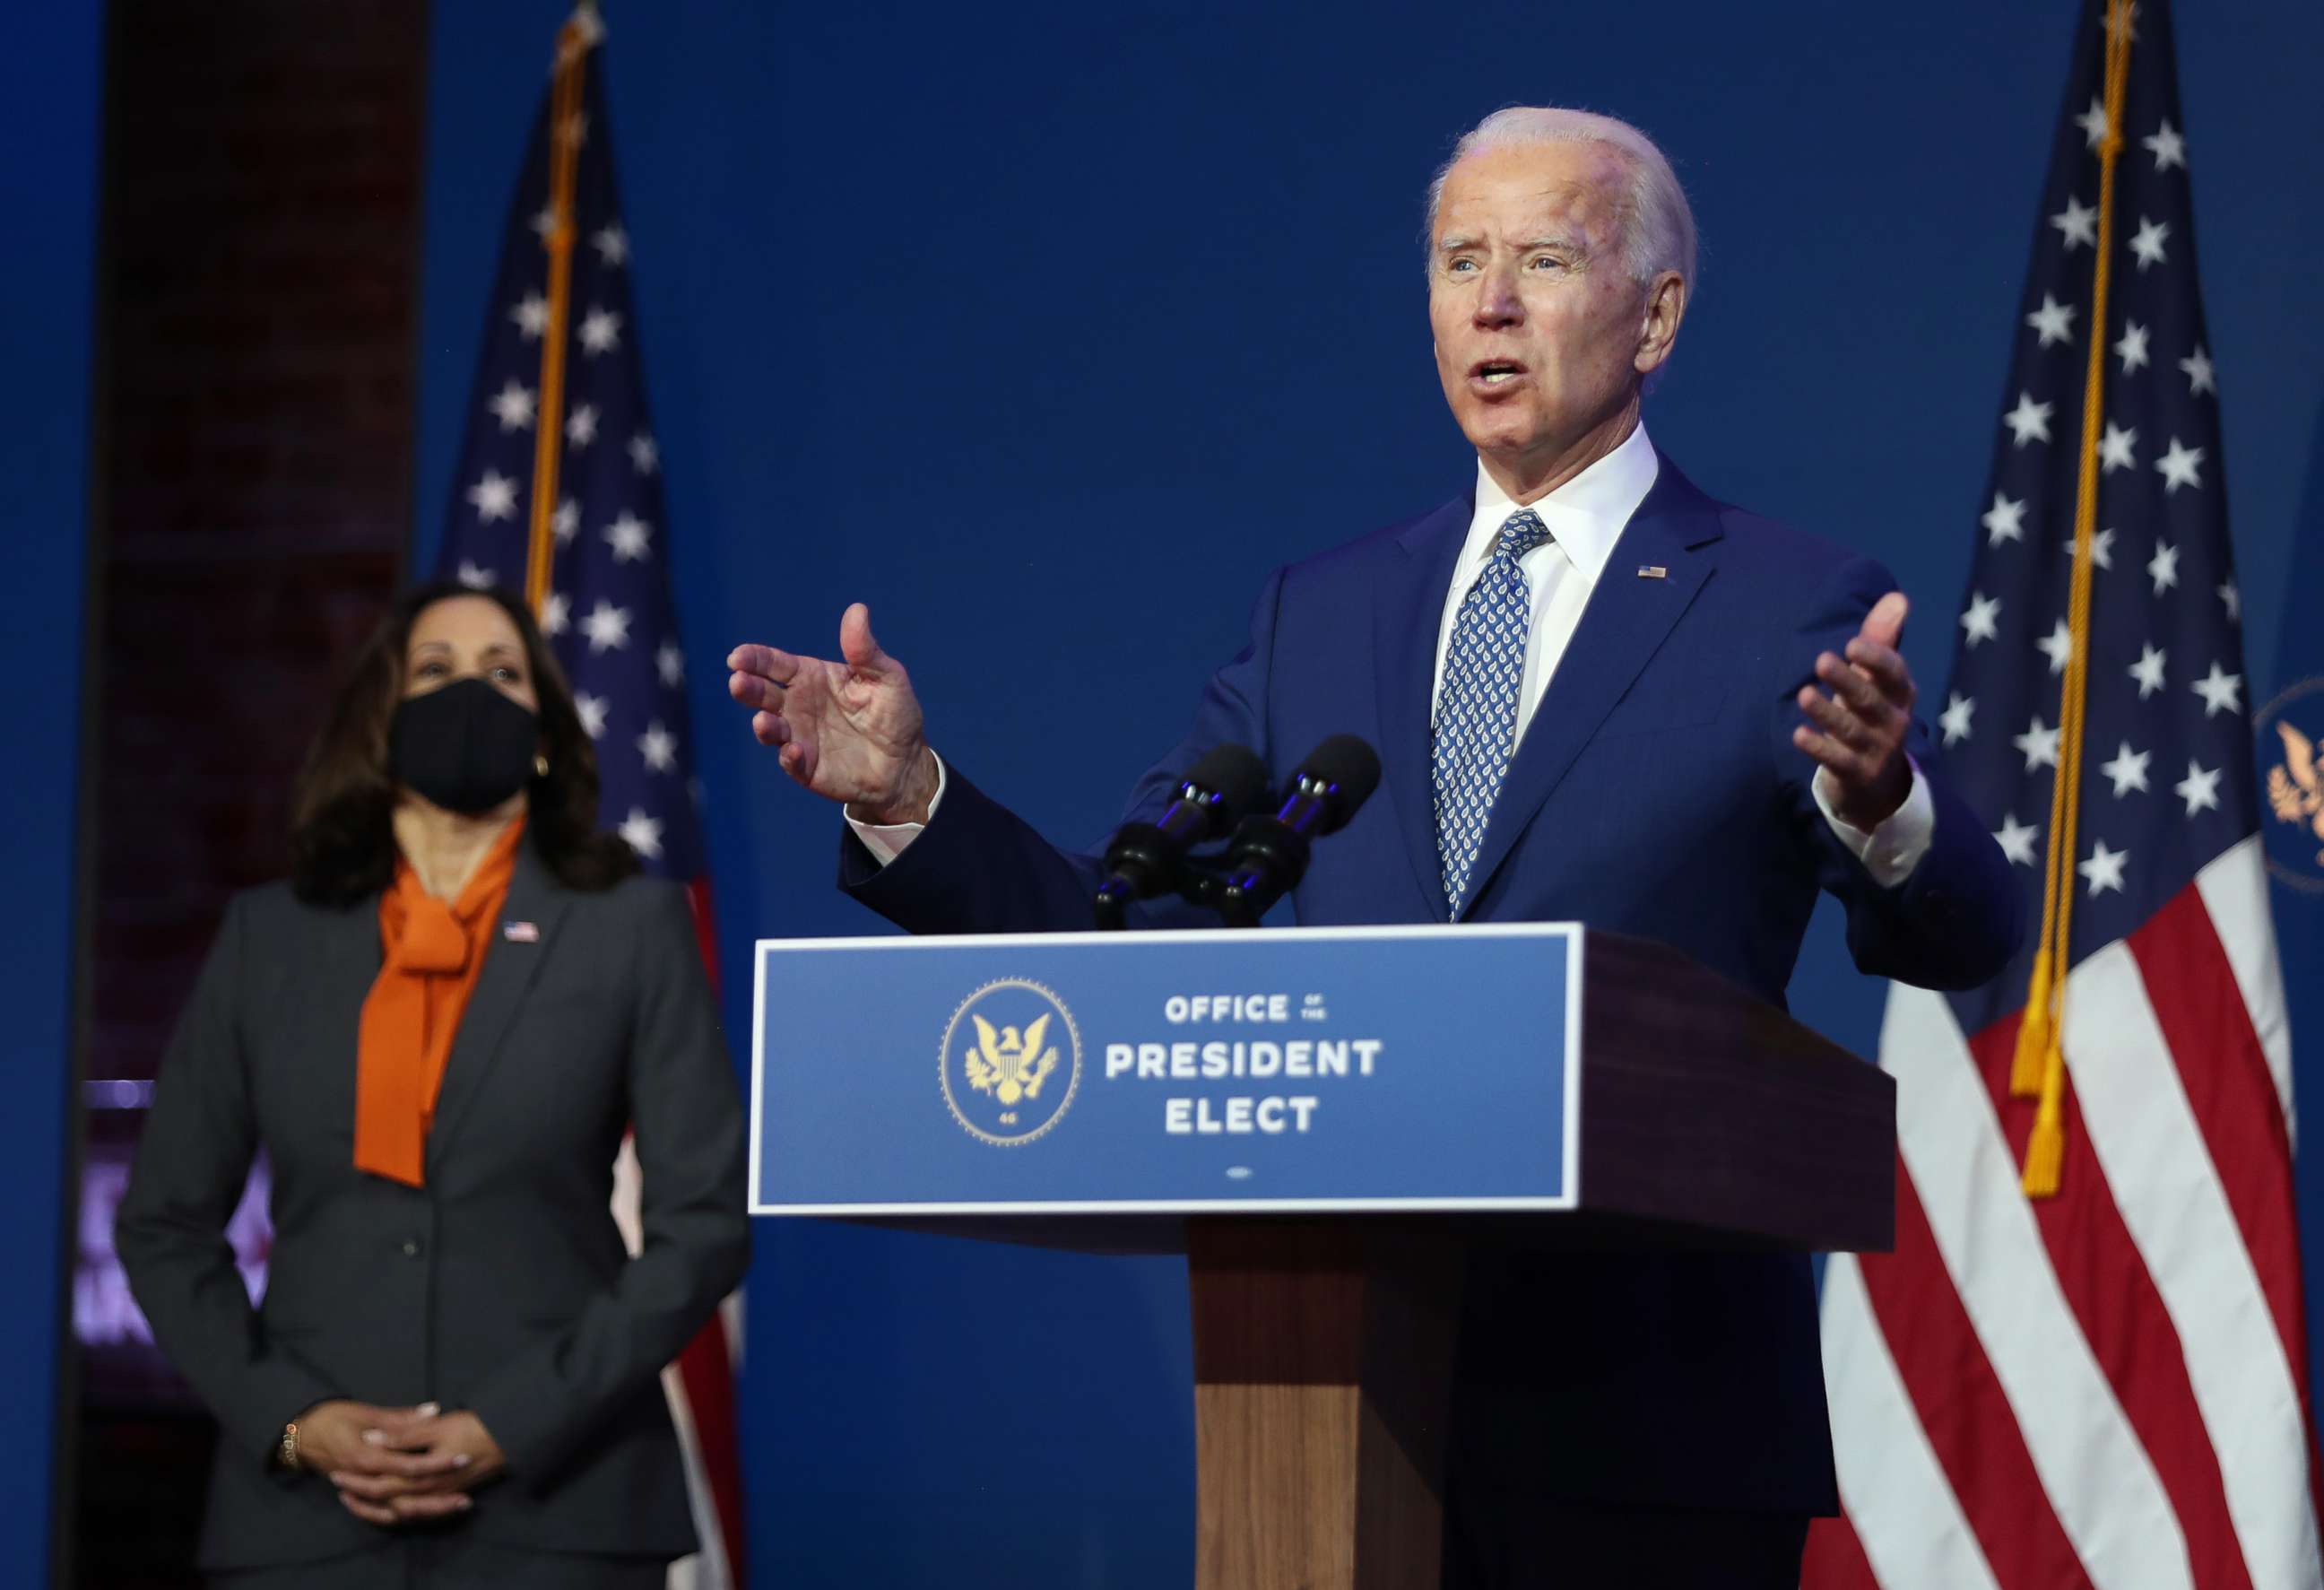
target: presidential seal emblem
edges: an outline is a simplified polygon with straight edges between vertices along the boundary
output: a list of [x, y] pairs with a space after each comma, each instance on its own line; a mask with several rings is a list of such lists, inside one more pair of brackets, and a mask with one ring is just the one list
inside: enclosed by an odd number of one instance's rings
[[1017, 1146], [1047, 1132], [1063, 1117], [1078, 1086], [1082, 1046], [1072, 1016], [1053, 991], [1035, 982], [1010, 978], [990, 982], [976, 989], [954, 1012], [945, 1030], [940, 1052], [940, 1076], [945, 1099], [955, 1121], [976, 1139], [1000, 1146]]
[[2286, 884], [2303, 892], [2324, 894], [2324, 677], [2315, 677], [2291, 685], [2261, 710], [2255, 722], [2259, 763], [2265, 768], [2264, 795], [2270, 818], [2265, 844], [2268, 871]]

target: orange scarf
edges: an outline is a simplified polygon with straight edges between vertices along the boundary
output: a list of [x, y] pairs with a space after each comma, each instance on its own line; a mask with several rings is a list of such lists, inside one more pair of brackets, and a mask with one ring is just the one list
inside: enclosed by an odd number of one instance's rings
[[354, 1160], [355, 1168], [415, 1187], [424, 1186], [424, 1147], [453, 1040], [480, 973], [512, 877], [525, 821], [520, 817], [496, 839], [456, 901], [447, 902], [426, 892], [410, 864], [399, 857], [394, 882], [380, 900], [383, 966], [363, 1006], [359, 1026]]

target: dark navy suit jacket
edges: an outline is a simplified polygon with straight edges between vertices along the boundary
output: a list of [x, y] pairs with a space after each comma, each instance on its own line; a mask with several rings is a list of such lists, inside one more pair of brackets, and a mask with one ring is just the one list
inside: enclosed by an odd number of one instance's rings
[[[1798, 693], [1821, 651], [1840, 651], [1893, 579], [1877, 562], [1708, 498], [1664, 458], [1655, 485], [1621, 534], [1512, 762], [1490, 818], [1463, 920], [1571, 920], [1663, 941], [1779, 1005], [1820, 889], [1845, 903], [1851, 952], [1861, 971], [1933, 987], [1969, 987], [1999, 973], [2023, 936], [2024, 903], [1997, 846], [1967, 809], [1933, 780], [1933, 844], [1902, 886], [1882, 888], [1834, 836], [1810, 791], [1815, 764], [1791, 744]], [[1670, 1254], [1567, 1254], [1475, 1266], [1460, 1345], [1453, 1466], [1456, 1487], [1571, 1500], [1830, 1511], [1835, 1502], [1811, 1271], [1804, 1257]], [[1353, 732], [1379, 748], [1383, 787], [1342, 833], [1319, 846], [1295, 901], [1303, 925], [1446, 921], [1430, 802], [1431, 694], [1442, 610], [1473, 511], [1469, 496], [1275, 573], [1255, 605], [1250, 644], [1210, 680], [1189, 735], [1138, 785], [1129, 814], [1152, 820], [1197, 757], [1221, 741], [1250, 744], [1279, 779], [1327, 735]], [[842, 839], [842, 887], [912, 932], [1034, 931], [1088, 928], [1098, 861], [1059, 852], [949, 766], [946, 796], [923, 834], [884, 870], [850, 835]], [[1917, 726], [1913, 749], [1925, 773], [1933, 758]], [[1186, 921], [1172, 903], [1140, 925]]]

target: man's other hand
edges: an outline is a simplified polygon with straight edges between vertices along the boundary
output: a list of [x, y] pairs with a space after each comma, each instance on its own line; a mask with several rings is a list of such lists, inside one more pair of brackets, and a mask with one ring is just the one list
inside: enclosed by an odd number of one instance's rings
[[1808, 721], [1794, 727], [1792, 742], [1820, 763], [1835, 815], [1858, 831], [1869, 833], [1903, 804], [1912, 789], [1912, 768], [1904, 750], [1917, 696], [1910, 670], [1897, 649], [1909, 606], [1902, 592], [1890, 592], [1872, 606], [1857, 636], [1847, 643], [1845, 658], [1826, 651], [1816, 659], [1814, 672], [1830, 693], [1803, 685], [1796, 702]]
[[868, 608], [860, 602], [848, 607], [840, 623], [840, 661], [799, 656], [761, 644], [741, 644], [729, 654], [731, 696], [752, 713], [752, 728], [760, 743], [778, 747], [779, 764], [796, 781], [814, 793], [846, 804], [859, 819], [874, 824], [924, 822], [937, 786], [937, 766], [924, 735], [921, 710], [905, 667], [881, 648], [871, 629]]

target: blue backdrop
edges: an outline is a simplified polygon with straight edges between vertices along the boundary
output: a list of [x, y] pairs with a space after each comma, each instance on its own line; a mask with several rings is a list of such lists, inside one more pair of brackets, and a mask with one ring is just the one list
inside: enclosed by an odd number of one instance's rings
[[[1436, 393], [1424, 314], [1419, 194], [1455, 133], [1501, 103], [1560, 101], [1619, 113], [1665, 143], [1696, 202], [1704, 244], [1701, 286], [1649, 428], [1705, 489], [1880, 554], [1917, 602], [1906, 649], [1928, 691], [1945, 675], [2073, 17], [2070, 5], [1542, 6], [1260, 6], [774, 7], [741, 0], [613, 3], [607, 69], [648, 373], [660, 437], [715, 862], [733, 1033], [747, 1032], [746, 946], [754, 936], [875, 931], [832, 887], [835, 815], [789, 788], [724, 701], [719, 658], [742, 638], [828, 651], [844, 603], [869, 599], [883, 641], [914, 669], [940, 749], [1056, 837], [1095, 839], [1133, 777], [1176, 736], [1204, 674], [1239, 645], [1246, 605], [1268, 568], [1448, 497], [1472, 467]], [[745, 1449], [759, 1584], [1184, 1585], [1191, 1563], [1189, 1360], [1182, 1278], [1169, 1262], [1087, 1260], [825, 1227], [761, 1225], [750, 1298]], [[2324, 388], [2324, 329], [2300, 263], [2324, 246], [2323, 12], [2310, 0], [2221, 0], [2181, 29], [2181, 71], [2253, 659], [2273, 657], [2290, 546]], [[430, 104], [419, 527], [425, 566], [450, 481], [505, 200], [563, 5], [438, 5]], [[1851, 1048], [1871, 1049], [1881, 991], [1852, 974], [1826, 917], [1794, 985], [1800, 1010]]]
[[92, 266], [95, 247], [103, 14], [97, 5], [40, 7], [12, 16], [0, 61], [0, 207], [11, 240], [0, 257], [0, 523], [7, 526], [10, 610], [0, 626], [0, 677], [10, 680], [7, 737], [12, 770], [0, 783], [0, 892], [12, 903], [0, 948], [0, 1009], [8, 1012], [0, 1053], [10, 1100], [0, 1123], [0, 1272], [10, 1279], [13, 1303], [0, 1313], [0, 1427], [17, 1432], [0, 1452], [0, 1582], [40, 1584], [51, 1539], [52, 1440], [63, 1382], [59, 1354], [69, 1154], [77, 802], [89, 459]]

